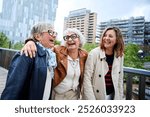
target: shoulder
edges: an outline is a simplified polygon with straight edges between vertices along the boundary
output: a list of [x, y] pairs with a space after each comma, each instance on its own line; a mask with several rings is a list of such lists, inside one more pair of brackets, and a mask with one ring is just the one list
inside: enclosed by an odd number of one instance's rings
[[59, 53], [61, 51], [66, 51], [68, 49], [64, 46], [56, 45], [54, 48], [54, 52], [57, 53]]
[[[34, 58], [31, 58], [25, 55], [26, 54], [21, 55], [20, 52], [17, 52], [13, 57], [11, 63], [11, 65], [15, 66], [19, 65], [24, 65], [24, 66], [29, 64], [33, 62]], [[20, 67], [21, 67], [22, 66], [20, 66]]]
[[88, 52], [87, 51], [83, 49], [79, 49], [79, 54], [80, 56], [84, 56], [87, 57], [88, 56]]
[[97, 47], [93, 49], [88, 53], [94, 55], [98, 55], [98, 52], [99, 54], [102, 50], [101, 51], [100, 47]]
[[47, 54], [46, 53], [45, 49], [42, 48], [44, 47], [42, 47], [37, 44], [36, 43], [37, 51], [37, 52], [39, 56], [43, 56]]

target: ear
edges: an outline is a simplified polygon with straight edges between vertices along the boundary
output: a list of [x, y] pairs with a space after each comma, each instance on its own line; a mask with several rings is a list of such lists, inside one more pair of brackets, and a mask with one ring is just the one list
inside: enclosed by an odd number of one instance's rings
[[38, 41], [42, 40], [41, 39], [41, 35], [39, 34], [34, 34], [34, 38]]

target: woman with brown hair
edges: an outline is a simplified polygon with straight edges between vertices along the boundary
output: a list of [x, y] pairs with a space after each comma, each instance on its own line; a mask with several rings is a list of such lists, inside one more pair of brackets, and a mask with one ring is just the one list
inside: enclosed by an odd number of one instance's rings
[[119, 99], [117, 100], [123, 99], [123, 64], [124, 46], [123, 37], [119, 28], [115, 27], [109, 27], [105, 29], [101, 37], [100, 44], [100, 46], [92, 50], [89, 54], [85, 65], [84, 78], [83, 86], [84, 88], [84, 98], [90, 100], [112, 100]]

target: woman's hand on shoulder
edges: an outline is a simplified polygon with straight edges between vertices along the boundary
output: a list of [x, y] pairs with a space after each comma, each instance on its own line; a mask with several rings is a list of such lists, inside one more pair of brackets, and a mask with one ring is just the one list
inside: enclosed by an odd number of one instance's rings
[[21, 56], [24, 52], [25, 55], [30, 57], [31, 58], [35, 57], [35, 56], [37, 49], [37, 48], [34, 42], [32, 41], [28, 41], [21, 50]]

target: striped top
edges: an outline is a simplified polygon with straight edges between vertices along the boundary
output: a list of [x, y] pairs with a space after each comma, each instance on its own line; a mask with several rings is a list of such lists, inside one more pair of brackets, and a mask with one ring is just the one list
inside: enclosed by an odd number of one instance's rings
[[112, 55], [106, 55], [106, 62], [108, 63], [109, 69], [109, 70], [105, 76], [106, 92], [108, 96], [110, 94], [113, 92], [114, 92], [114, 88], [112, 80], [111, 72], [112, 70], [112, 66], [114, 58], [114, 54]]

